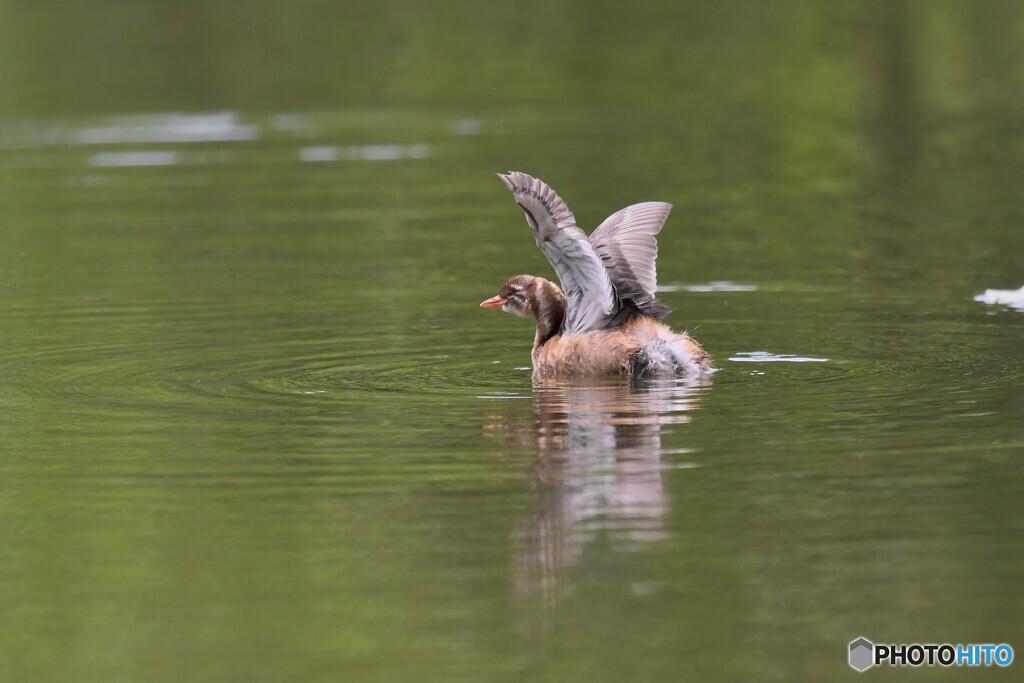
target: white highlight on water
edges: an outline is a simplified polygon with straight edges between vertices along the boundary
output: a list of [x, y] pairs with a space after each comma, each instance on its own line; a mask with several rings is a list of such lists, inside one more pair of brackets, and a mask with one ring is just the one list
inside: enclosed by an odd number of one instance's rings
[[73, 144], [93, 144], [158, 143], [174, 143], [240, 141], [255, 140], [259, 135], [260, 130], [258, 125], [240, 123], [236, 112], [223, 112], [200, 114], [152, 114], [111, 118], [106, 125], [82, 129], [71, 135], [69, 141]]
[[378, 161], [409, 159], [423, 159], [428, 157], [430, 153], [430, 146], [422, 143], [406, 145], [394, 144], [360, 145], [343, 147], [330, 145], [307, 146], [299, 149], [299, 160], [306, 162], [331, 162], [343, 160], [355, 160]]
[[464, 118], [453, 121], [451, 128], [453, 135], [466, 136], [477, 135], [482, 131], [483, 125], [479, 119], [471, 118]]
[[141, 150], [137, 151], [111, 152], [96, 153], [91, 156], [89, 162], [92, 167], [129, 167], [152, 166], [170, 166], [179, 163], [179, 156], [177, 152], [166, 150]]
[[741, 352], [734, 356], [729, 358], [730, 361], [739, 362], [791, 362], [795, 363], [814, 362], [826, 362], [830, 359], [825, 358], [805, 357], [792, 354], [774, 354], [764, 351], [756, 351], [752, 352]]
[[658, 285], [657, 292], [669, 292], [684, 291], [701, 293], [712, 292], [748, 292], [757, 290], [757, 285], [749, 285], [739, 284], [728, 281], [712, 281], [705, 284], [679, 285]]
[[1024, 310], [1024, 285], [1019, 290], [1008, 290], [986, 289], [984, 293], [975, 296], [973, 300], [987, 304], [998, 304], [1007, 305], [1015, 309]]

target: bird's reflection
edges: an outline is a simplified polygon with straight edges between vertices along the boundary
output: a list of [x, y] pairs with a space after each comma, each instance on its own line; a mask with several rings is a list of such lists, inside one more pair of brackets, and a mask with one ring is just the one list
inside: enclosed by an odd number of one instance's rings
[[668, 450], [661, 444], [668, 427], [688, 423], [710, 378], [706, 376], [693, 379], [652, 380], [641, 383], [564, 381], [555, 379], [535, 379], [533, 389], [536, 418], [529, 426], [492, 425], [522, 445], [535, 445], [539, 452], [534, 474], [540, 492], [536, 511], [516, 534], [517, 553], [516, 586], [521, 593], [534, 595], [546, 602], [554, 602], [571, 587], [559, 578], [565, 568], [578, 564], [587, 546], [601, 536], [613, 550], [635, 550], [665, 536], [664, 519], [670, 505], [661, 479], [665, 468], [688, 466], [678, 458], [665, 457], [687, 452], [683, 449]]

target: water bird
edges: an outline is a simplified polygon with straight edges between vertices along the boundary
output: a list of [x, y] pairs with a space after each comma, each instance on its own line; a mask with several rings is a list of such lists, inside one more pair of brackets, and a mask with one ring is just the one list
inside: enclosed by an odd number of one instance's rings
[[531, 356], [535, 377], [621, 375], [636, 377], [648, 375], [693, 375], [714, 370], [710, 357], [689, 334], [675, 332], [660, 321], [672, 311], [656, 298], [657, 237], [673, 206], [664, 202], [647, 202], [631, 205], [612, 214], [597, 227], [588, 238], [561, 197], [543, 181], [521, 172], [498, 174], [522, 210], [540, 248], [554, 269], [562, 288], [543, 277], [524, 274], [509, 278], [495, 295], [479, 304], [535, 320], [537, 328]]

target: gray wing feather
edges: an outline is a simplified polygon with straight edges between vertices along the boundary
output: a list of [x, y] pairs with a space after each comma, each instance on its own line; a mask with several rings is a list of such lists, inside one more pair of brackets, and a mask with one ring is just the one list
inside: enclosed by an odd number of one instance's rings
[[589, 241], [603, 262], [616, 289], [620, 299], [631, 301], [641, 313], [658, 318], [664, 317], [672, 310], [657, 301], [655, 294], [657, 288], [656, 261], [658, 250], [656, 236], [662, 228], [672, 208], [671, 204], [660, 202], [647, 202], [629, 206], [612, 214], [591, 234]]
[[604, 261], [597, 253], [584, 232], [576, 225], [575, 218], [563, 200], [545, 182], [520, 172], [498, 175], [513, 194], [534, 234], [537, 245], [545, 255], [557, 274], [566, 299], [566, 316], [564, 327], [569, 333], [603, 328], [618, 311], [618, 300]]

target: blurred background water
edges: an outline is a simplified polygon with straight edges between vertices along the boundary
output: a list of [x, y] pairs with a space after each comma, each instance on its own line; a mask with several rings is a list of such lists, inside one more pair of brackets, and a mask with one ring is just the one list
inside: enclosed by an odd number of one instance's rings
[[[542, 2], [18, 2], [0, 2], [0, 681], [419, 681], [828, 680], [847, 674], [846, 644], [861, 634], [877, 642], [1006, 642], [1024, 648], [1020, 583], [1024, 575], [1024, 312], [972, 300], [986, 288], [1013, 289], [1024, 283], [1024, 5], [1014, 1]], [[512, 169], [533, 173], [555, 186], [587, 229], [626, 204], [657, 198], [676, 205], [660, 240], [659, 279], [675, 325], [701, 340], [721, 369], [707, 381], [530, 383], [528, 323], [477, 308], [513, 273], [551, 274], [517, 208], [493, 173]], [[945, 681], [970, 671], [930, 671]]]

